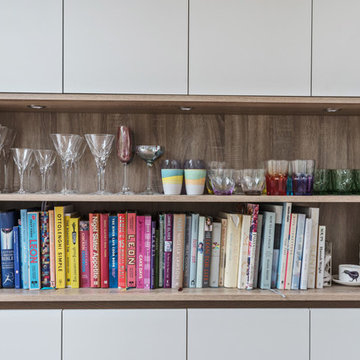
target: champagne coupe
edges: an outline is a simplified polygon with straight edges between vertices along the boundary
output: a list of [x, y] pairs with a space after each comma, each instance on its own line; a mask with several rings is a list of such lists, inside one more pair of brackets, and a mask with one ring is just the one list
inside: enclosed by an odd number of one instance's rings
[[83, 139], [80, 135], [74, 134], [50, 134], [52, 140], [54, 144], [56, 150], [62, 162], [63, 178], [63, 186], [61, 192], [63, 194], [69, 194], [73, 193], [71, 186], [71, 168], [74, 161], [80, 149]]
[[143, 195], [150, 195], [159, 194], [154, 192], [152, 185], [152, 170], [154, 162], [157, 159], [164, 153], [164, 147], [163, 147], [159, 145], [140, 145], [136, 147], [136, 153], [139, 157], [145, 161], [148, 169], [148, 173], [147, 186], [144, 192], [140, 193]]
[[41, 193], [45, 194], [51, 192], [47, 189], [46, 182], [47, 178], [47, 174], [50, 169], [54, 163], [56, 158], [55, 152], [52, 150], [35, 150], [35, 157], [37, 162], [39, 166], [41, 177], [41, 189], [40, 193]]
[[11, 148], [12, 153], [14, 161], [18, 169], [20, 180], [20, 187], [17, 193], [21, 194], [25, 194], [26, 192], [24, 189], [24, 174], [31, 160], [32, 156], [33, 150], [28, 148]]
[[110, 155], [112, 150], [112, 146], [115, 136], [111, 134], [84, 134], [89, 147], [94, 157], [97, 169], [98, 183], [98, 191], [94, 194], [101, 195], [106, 194], [105, 189], [105, 169], [107, 160]]
[[2, 153], [4, 160], [4, 184], [3, 193], [7, 193], [11, 191], [9, 181], [9, 167], [10, 163], [9, 162], [10, 156], [11, 150], [10, 152], [10, 147], [12, 146], [16, 136], [16, 131], [13, 129], [8, 128], [10, 129], [7, 130], [7, 135], [4, 142], [3, 146]]
[[128, 127], [124, 126], [119, 126], [117, 134], [117, 155], [123, 165], [123, 183], [121, 192], [118, 194], [125, 195], [130, 195], [134, 193], [129, 188], [128, 181], [127, 166], [133, 159], [134, 154], [133, 141], [133, 137], [131, 131]]

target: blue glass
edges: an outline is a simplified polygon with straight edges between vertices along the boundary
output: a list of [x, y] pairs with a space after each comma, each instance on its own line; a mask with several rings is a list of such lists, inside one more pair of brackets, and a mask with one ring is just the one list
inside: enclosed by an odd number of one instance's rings
[[292, 176], [292, 180], [293, 194], [296, 195], [312, 195], [313, 191], [313, 185], [314, 177], [311, 175], [302, 174], [296, 175], [295, 174]]

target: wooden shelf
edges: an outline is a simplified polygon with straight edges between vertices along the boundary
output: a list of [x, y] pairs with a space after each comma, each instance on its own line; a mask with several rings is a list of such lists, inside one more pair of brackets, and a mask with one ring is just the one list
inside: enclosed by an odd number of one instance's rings
[[[45, 111], [58, 112], [102, 112], [125, 113], [168, 113], [197, 114], [201, 113], [266, 114], [311, 114], [330, 115], [325, 109], [330, 108], [342, 109], [332, 115], [358, 115], [360, 111], [360, 98], [334, 97], [291, 97], [249, 96], [225, 96], [187, 95], [122, 95], [100, 94], [35, 94], [13, 93], [0, 93], [0, 111], [34, 111], [41, 112]], [[28, 106], [32, 104], [46, 106], [46, 108], [39, 110], [32, 110]], [[191, 107], [191, 111], [182, 111], [179, 107]]]

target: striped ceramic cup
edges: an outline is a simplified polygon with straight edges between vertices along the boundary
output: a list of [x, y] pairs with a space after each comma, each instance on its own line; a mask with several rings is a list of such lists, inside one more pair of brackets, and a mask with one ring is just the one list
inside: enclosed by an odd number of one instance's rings
[[185, 181], [186, 191], [187, 195], [201, 195], [204, 193], [204, 189], [206, 176], [206, 169], [185, 169]]
[[161, 169], [162, 181], [164, 193], [166, 195], [177, 195], [181, 194], [181, 192], [183, 181], [183, 176], [184, 170], [182, 169]]

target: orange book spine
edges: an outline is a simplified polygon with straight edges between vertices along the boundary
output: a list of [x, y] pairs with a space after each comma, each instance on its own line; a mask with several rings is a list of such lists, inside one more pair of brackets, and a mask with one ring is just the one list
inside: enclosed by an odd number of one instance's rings
[[127, 248], [126, 245], [127, 235], [126, 214], [122, 213], [118, 215], [118, 288], [126, 288], [127, 284], [126, 273], [126, 263], [127, 259], [126, 252]]
[[100, 215], [91, 213], [89, 215], [89, 229], [90, 251], [90, 286], [95, 288], [100, 287], [101, 280], [100, 279], [100, 253], [99, 255], [100, 249]]
[[126, 246], [127, 252], [126, 251], [127, 257], [127, 287], [132, 288], [136, 288], [136, 245], [135, 241], [136, 233], [136, 213], [127, 213], [127, 242]]

